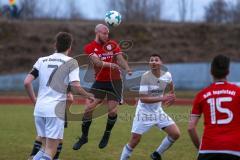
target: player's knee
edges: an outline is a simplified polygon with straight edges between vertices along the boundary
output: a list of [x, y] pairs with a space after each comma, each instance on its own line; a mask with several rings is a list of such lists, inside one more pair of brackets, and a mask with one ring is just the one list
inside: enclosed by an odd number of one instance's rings
[[96, 106], [102, 103], [102, 100], [95, 100], [94, 102], [90, 101], [92, 100], [86, 99], [86, 103], [85, 107], [89, 109], [93, 109], [97, 107]]
[[85, 108], [84, 115], [92, 116], [90, 115], [92, 115], [94, 110], [95, 110], [96, 107], [92, 106], [89, 106]]
[[174, 138], [175, 140], [179, 139], [181, 134], [179, 133], [181, 132], [177, 132], [176, 134], [175, 132]]
[[132, 138], [130, 142], [130, 146], [133, 148], [140, 142], [141, 138], [141, 136], [139, 135], [134, 135], [136, 134], [132, 135]]
[[94, 111], [94, 110], [98, 104], [99, 103], [95, 103], [93, 104], [86, 104], [85, 111], [86, 112], [90, 112]]
[[172, 133], [169, 135], [172, 139], [176, 140], [179, 139], [179, 138], [181, 134], [180, 135], [180, 130], [176, 129], [178, 130], [176, 130]]

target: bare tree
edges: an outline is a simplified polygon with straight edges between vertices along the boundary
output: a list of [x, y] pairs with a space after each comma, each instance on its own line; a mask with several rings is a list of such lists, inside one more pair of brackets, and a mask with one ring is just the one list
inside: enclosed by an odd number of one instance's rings
[[108, 8], [112, 10], [116, 10], [120, 12], [125, 20], [126, 21], [146, 21], [159, 21], [161, 18], [162, 9], [163, 5], [163, 0], [117, 0], [119, 1], [113, 0], [109, 0], [109, 3]]
[[215, 23], [226, 23], [231, 21], [231, 17], [229, 13], [229, 7], [228, 3], [224, 0], [214, 0], [213, 2], [209, 4], [210, 5], [205, 8], [205, 18], [206, 22]]
[[178, 0], [178, 5], [180, 20], [181, 22], [185, 22], [186, 21], [187, 11], [188, 4], [188, 0]]
[[148, 1], [147, 8], [145, 12], [145, 13], [149, 12], [150, 13], [146, 14], [146, 18], [150, 20], [148, 21], [159, 21], [161, 19], [161, 15], [162, 11], [163, 1], [161, 0], [154, 0], [152, 1]]
[[38, 16], [38, 2], [39, 4], [38, 0], [22, 0], [20, 1], [21, 11], [21, 18], [22, 18], [26, 19], [31, 18], [29, 19], [34, 18]]
[[61, 0], [61, 2], [57, 0], [58, 1], [54, 0], [46, 0], [48, 1], [48, 5], [49, 7], [48, 11], [45, 16], [47, 18], [55, 19], [60, 18], [61, 13], [62, 11], [62, 7], [64, 7], [65, 3], [64, 5], [65, 1]]
[[178, 0], [178, 7], [179, 17], [181, 22], [185, 22], [187, 18], [187, 15], [191, 16], [190, 17], [191, 22], [193, 20], [194, 8], [194, 0]]
[[194, 0], [191, 0], [190, 3], [190, 15], [191, 19], [190, 17], [191, 21], [193, 21], [194, 15], [194, 8], [195, 4], [194, 6]]
[[240, 22], [240, 1], [236, 1], [236, 3], [234, 4], [232, 3], [230, 4], [231, 8], [230, 6], [230, 11], [229, 11], [231, 15], [232, 21], [234, 23], [235, 23], [239, 24]]
[[[67, 3], [69, 15], [70, 20], [71, 19], [82, 19], [83, 17], [83, 16], [80, 9], [77, 7], [76, 2], [75, 0], [68, 0]], [[80, 1], [78, 0], [77, 3], [80, 3]]]

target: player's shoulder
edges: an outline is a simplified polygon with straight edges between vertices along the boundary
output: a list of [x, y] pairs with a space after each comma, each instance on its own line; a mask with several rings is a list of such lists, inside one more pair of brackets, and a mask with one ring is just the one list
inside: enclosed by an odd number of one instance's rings
[[169, 71], [165, 72], [162, 76], [164, 77], [171, 78], [172, 76], [170, 72]]
[[226, 81], [224, 82], [216, 82], [211, 84], [208, 88], [213, 90], [214, 89], [218, 86], [218, 90], [220, 88], [224, 89], [233, 90], [238, 90], [239, 92], [240, 87], [235, 84], [231, 82]]
[[231, 88], [233, 88], [237, 90], [240, 90], [240, 88], [237, 84], [228, 82], [226, 82], [226, 86], [227, 85]]
[[95, 41], [92, 41], [84, 45], [84, 49], [86, 49], [84, 50], [94, 48], [96, 45]]
[[45, 61], [49, 59], [50, 55], [46, 56], [40, 57], [37, 59], [37, 63], [38, 61], [40, 63]]
[[66, 63], [68, 61], [73, 59], [73, 58], [65, 54], [61, 53], [55, 53], [51, 55], [50, 54], [49, 58], [56, 59], [60, 60], [61, 62]]
[[67, 55], [62, 54], [64, 55], [60, 56], [67, 61], [72, 60], [73, 60], [75, 59]]
[[61, 59], [63, 63], [62, 67], [67, 67], [74, 68], [78, 67], [78, 61], [74, 58], [67, 55], [61, 55], [58, 57], [57, 58]]
[[84, 52], [85, 54], [89, 54], [92, 55], [90, 54], [95, 53], [95, 51], [98, 47], [95, 41], [91, 41], [91, 42], [85, 45], [84, 48]]
[[147, 77], [151, 76], [151, 71], [147, 71], [143, 73], [142, 76], [143, 77]]
[[214, 83], [211, 84], [205, 87], [198, 92], [197, 93], [195, 97], [195, 100], [201, 101], [207, 98], [211, 95], [211, 93], [214, 88]]
[[227, 82], [227, 86], [228, 84], [227, 89], [228, 87], [230, 91], [231, 90], [236, 91], [237, 95], [240, 96], [240, 86], [239, 86], [236, 84]]
[[112, 47], [113, 48], [117, 49], [121, 49], [120, 45], [116, 40], [112, 40], [112, 39], [108, 41], [108, 45], [109, 43]]
[[212, 84], [210, 85], [206, 87], [205, 87], [199, 91], [196, 95], [199, 96], [203, 95], [208, 92], [212, 90]]
[[113, 44], [118, 45], [117, 41], [112, 39], [111, 38], [108, 42], [108, 43], [112, 43]]
[[172, 82], [172, 78], [171, 73], [167, 71], [167, 72], [162, 73], [161, 78], [160, 76], [160, 80], [166, 82], [167, 83], [171, 83]]

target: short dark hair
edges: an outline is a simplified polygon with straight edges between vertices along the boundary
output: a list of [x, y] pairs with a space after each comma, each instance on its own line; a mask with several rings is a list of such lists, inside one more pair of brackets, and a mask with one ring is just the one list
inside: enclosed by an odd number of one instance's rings
[[224, 78], [228, 75], [229, 71], [230, 62], [230, 58], [226, 57], [228, 56], [220, 55], [216, 55], [218, 56], [215, 56], [211, 64], [211, 73], [214, 77], [219, 79]]
[[152, 57], [159, 57], [161, 61], [162, 59], [161, 55], [157, 54], [158, 53], [154, 53], [150, 55], [150, 59]]
[[56, 36], [56, 48], [57, 52], [62, 53], [60, 52], [64, 52], [66, 51], [71, 47], [73, 39], [71, 34], [66, 32], [59, 32]]

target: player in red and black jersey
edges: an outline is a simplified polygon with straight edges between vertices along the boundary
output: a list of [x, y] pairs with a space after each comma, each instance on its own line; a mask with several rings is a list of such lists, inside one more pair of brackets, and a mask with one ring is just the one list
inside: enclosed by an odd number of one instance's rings
[[123, 56], [120, 48], [118, 44], [114, 41], [109, 39], [109, 31], [108, 27], [102, 24], [98, 24], [95, 28], [95, 32], [96, 36], [94, 40], [86, 45], [84, 49], [85, 54], [87, 54], [94, 67], [95, 73], [95, 81], [91, 88], [91, 93], [93, 93], [96, 99], [95, 103], [91, 106], [87, 101], [86, 108], [84, 114], [82, 126], [82, 135], [76, 143], [74, 144], [73, 149], [76, 150], [80, 149], [82, 145], [88, 142], [88, 133], [92, 120], [92, 114], [94, 110], [98, 104], [102, 103], [105, 97], [107, 98], [108, 114], [108, 118], [106, 128], [103, 136], [99, 144], [99, 148], [103, 148], [107, 146], [111, 131], [117, 119], [117, 106], [120, 102], [122, 98], [122, 83], [120, 71], [120, 68], [126, 70], [129, 75], [131, 75], [131, 71], [126, 60], [125, 60]]
[[[211, 85], [199, 92], [195, 98], [189, 123], [189, 127], [188, 131], [192, 141], [196, 147], [199, 151], [198, 160], [240, 160], [240, 145], [239, 141], [240, 137], [240, 88], [237, 86], [228, 82], [226, 78], [229, 72], [230, 61], [228, 57], [221, 55], [214, 57], [211, 66], [211, 73], [213, 77], [214, 81]], [[202, 114], [204, 115], [204, 130], [201, 143], [196, 130], [196, 128], [199, 119]]]

